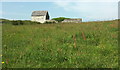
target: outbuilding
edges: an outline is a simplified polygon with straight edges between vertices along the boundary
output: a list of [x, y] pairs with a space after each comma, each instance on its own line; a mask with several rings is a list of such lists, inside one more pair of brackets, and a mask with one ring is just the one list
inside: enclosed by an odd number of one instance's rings
[[50, 19], [50, 17], [48, 11], [33, 11], [31, 17], [31, 21], [34, 21], [38, 22], [43, 23], [48, 20]]
[[75, 19], [71, 19], [73, 18], [69, 19], [65, 19], [64, 21], [61, 22], [66, 23], [66, 22], [69, 23], [81, 23], [82, 21], [83, 20], [79, 18]]

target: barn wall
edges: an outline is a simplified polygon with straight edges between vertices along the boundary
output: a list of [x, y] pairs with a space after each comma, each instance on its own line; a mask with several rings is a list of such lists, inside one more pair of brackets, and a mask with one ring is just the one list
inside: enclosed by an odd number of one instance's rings
[[45, 19], [46, 17], [46, 16], [32, 16], [32, 21], [41, 22], [39, 23], [43, 23], [47, 20]]

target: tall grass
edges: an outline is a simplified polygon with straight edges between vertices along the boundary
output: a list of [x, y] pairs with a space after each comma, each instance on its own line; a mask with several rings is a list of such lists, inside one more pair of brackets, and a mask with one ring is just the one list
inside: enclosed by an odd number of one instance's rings
[[117, 39], [118, 34], [117, 21], [107, 21], [105, 22], [93, 22], [66, 24], [63, 23], [59, 24], [44, 24], [28, 25], [24, 25], [16, 26], [9, 24], [3, 24], [3, 50], [3, 60], [5, 63], [3, 64], [3, 68], [24, 68], [22, 67], [29, 68], [114, 68], [118, 67], [118, 43]]

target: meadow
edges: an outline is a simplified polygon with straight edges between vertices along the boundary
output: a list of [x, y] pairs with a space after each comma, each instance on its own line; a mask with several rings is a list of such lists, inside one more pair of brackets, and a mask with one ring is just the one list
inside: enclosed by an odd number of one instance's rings
[[21, 25], [3, 24], [2, 27], [2, 61], [6, 63], [2, 64], [3, 68], [117, 68], [118, 66], [118, 21], [116, 20], [112, 20], [114, 21], [103, 21], [93, 22], [73, 23], [65, 23], [49, 24], [45, 24], [25, 25]]

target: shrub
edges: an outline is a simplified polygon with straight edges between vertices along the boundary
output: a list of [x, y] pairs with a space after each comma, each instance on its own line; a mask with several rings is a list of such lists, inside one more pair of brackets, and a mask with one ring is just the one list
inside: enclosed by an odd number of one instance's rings
[[53, 20], [55, 20], [59, 22], [61, 22], [65, 19], [69, 19], [71, 18], [60, 17], [58, 18], [53, 18]]
[[22, 21], [20, 20], [19, 20], [12, 21], [12, 24], [15, 25], [27, 25], [38, 24], [42, 24], [39, 22], [35, 22], [27, 20]]
[[12, 24], [15, 25], [23, 25], [24, 24], [23, 21], [19, 20], [15, 20], [17, 21], [12, 21]]
[[53, 22], [50, 22], [46, 21], [45, 23], [48, 24]]
[[45, 24], [57, 23], [57, 21], [53, 20], [49, 20], [51, 21], [46, 21]]
[[45, 24], [51, 24], [53, 22], [46, 21]]
[[13, 26], [14, 25], [18, 25], [17, 21], [12, 21]]
[[26, 20], [24, 21], [24, 25], [26, 25], [31, 24], [29, 25], [36, 24], [42, 24], [39, 22], [32, 21], [28, 20]]
[[12, 22], [12, 21], [4, 19], [0, 19], [0, 20], [2, 23], [3, 24], [11, 24]]

